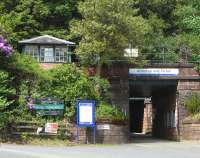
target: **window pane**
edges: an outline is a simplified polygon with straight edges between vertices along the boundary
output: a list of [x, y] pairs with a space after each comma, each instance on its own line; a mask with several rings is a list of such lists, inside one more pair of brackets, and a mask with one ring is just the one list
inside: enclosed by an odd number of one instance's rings
[[56, 61], [59, 62], [64, 62], [65, 60], [65, 53], [67, 49], [67, 48], [60, 47], [56, 47], [55, 51], [56, 51], [55, 55], [56, 53]]
[[56, 56], [56, 62], [59, 62], [59, 56]]
[[38, 60], [39, 53], [38, 48], [38, 46], [27, 45], [26, 47], [25, 45], [23, 52], [28, 55], [32, 56], [32, 57], [37, 59]]
[[40, 50], [40, 54], [41, 58], [40, 61], [43, 62], [54, 62], [54, 52], [53, 47], [49, 46], [42, 46]]
[[59, 56], [59, 52], [57, 50], [55, 54], [57, 55], [55, 56]]

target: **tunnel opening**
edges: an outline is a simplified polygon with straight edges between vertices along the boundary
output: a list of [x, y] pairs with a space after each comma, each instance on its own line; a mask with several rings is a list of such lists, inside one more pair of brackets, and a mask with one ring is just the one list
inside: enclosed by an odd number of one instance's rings
[[177, 80], [130, 80], [129, 83], [129, 118], [130, 132], [135, 136], [140, 135], [164, 139], [174, 139], [176, 132], [176, 98]]

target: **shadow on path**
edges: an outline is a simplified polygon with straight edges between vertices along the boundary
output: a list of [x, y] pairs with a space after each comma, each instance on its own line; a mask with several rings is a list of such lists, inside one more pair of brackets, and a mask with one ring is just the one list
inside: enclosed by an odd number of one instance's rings
[[131, 139], [130, 143], [166, 143], [173, 142], [178, 142], [176, 141], [164, 139], [162, 139], [156, 138], [151, 136], [151, 134], [148, 135], [147, 133], [147, 135], [143, 134], [137, 134], [133, 133], [135, 134], [131, 134], [131, 138], [129, 139]]

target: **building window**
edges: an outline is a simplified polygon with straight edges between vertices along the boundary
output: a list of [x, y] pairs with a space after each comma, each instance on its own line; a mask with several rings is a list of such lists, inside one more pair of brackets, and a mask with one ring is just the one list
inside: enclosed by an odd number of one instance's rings
[[55, 50], [55, 61], [58, 62], [65, 62], [66, 61], [66, 57], [67, 49], [62, 47], [56, 47]]
[[54, 62], [55, 61], [54, 58], [54, 51], [53, 47], [49, 46], [44, 46], [46, 47], [42, 46], [41, 45], [40, 52], [40, 61], [43, 62]]
[[49, 45], [44, 46], [40, 46], [40, 50], [38, 46], [34, 45], [28, 45], [24, 47], [23, 52], [26, 54], [31, 56], [37, 60], [37, 61], [45, 63], [55, 63], [53, 62], [60, 63], [71, 63], [72, 61], [72, 54], [67, 47], [68, 46], [57, 46], [54, 48], [53, 46]]
[[56, 47], [55, 50], [55, 61], [58, 62], [66, 62], [71, 63], [71, 55], [67, 50], [67, 48], [61, 47]]
[[39, 61], [39, 51], [38, 46], [34, 46], [28, 45], [30, 46], [25, 46], [24, 51], [24, 53], [31, 56], [38, 61]]

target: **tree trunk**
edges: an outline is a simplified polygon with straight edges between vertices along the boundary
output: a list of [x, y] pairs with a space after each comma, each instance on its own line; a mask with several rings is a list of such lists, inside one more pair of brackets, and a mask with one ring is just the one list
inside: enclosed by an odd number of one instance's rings
[[96, 76], [99, 77], [101, 76], [101, 64], [102, 63], [98, 62], [97, 66], [96, 70], [97, 68], [96, 72]]

